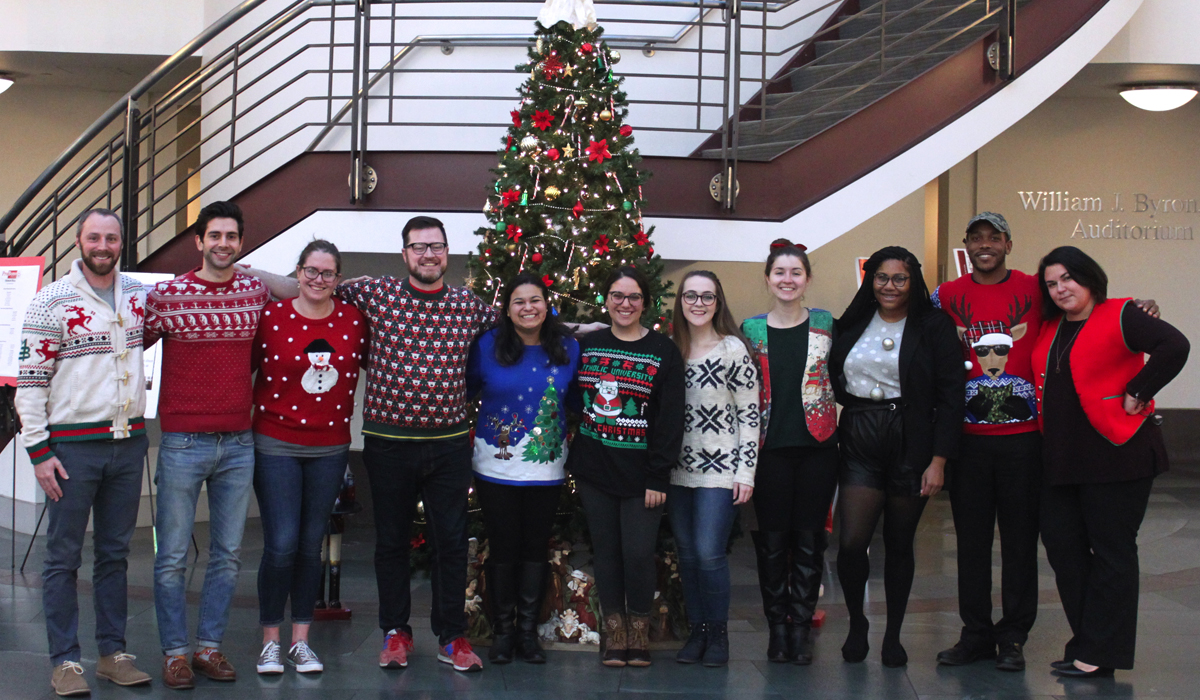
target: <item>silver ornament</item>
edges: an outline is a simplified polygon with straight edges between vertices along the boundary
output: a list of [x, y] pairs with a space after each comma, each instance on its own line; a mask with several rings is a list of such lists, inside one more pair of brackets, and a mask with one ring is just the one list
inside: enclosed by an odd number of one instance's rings
[[536, 53], [540, 55], [543, 51], [543, 40], [539, 37], [536, 42]]
[[536, 137], [532, 135], [528, 135], [521, 139], [520, 144], [521, 149], [527, 151], [535, 149], [538, 145], [538, 141]]
[[882, 339], [882, 348], [886, 351], [890, 351], [894, 349], [895, 343], [893, 339], [889, 338]]
[[879, 402], [883, 401], [885, 397], [884, 392], [878, 385], [869, 391], [869, 395], [870, 399], [874, 401]]
[[610, 62], [614, 64], [619, 63], [621, 57], [620, 53], [616, 50], [611, 50], [610, 48], [609, 54]]

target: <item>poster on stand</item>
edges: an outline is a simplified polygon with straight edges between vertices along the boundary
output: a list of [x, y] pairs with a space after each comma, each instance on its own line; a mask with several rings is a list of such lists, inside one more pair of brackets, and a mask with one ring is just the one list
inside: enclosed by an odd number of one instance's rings
[[42, 286], [42, 277], [45, 261], [44, 256], [28, 257], [0, 258], [0, 380], [4, 385], [15, 386], [21, 361], [39, 349], [22, 347], [21, 334], [26, 310], [33, 297]]
[[[146, 385], [146, 408], [143, 417], [149, 420], [157, 417], [157, 407], [161, 383], [161, 363], [163, 342], [160, 338], [151, 348], [146, 348], [143, 355], [144, 365], [144, 374]], [[124, 274], [141, 282], [149, 294], [158, 282], [172, 279], [176, 276], [169, 273], [125, 272]]]

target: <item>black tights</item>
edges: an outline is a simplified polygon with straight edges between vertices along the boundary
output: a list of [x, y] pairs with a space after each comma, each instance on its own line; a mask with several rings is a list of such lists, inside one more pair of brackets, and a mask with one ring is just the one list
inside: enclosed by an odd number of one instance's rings
[[887, 607], [887, 625], [884, 639], [898, 642], [915, 571], [914, 537], [927, 497], [887, 495], [884, 491], [864, 486], [842, 484], [839, 497], [840, 531], [837, 570], [852, 625], [866, 623], [863, 611], [864, 596], [870, 568], [868, 550], [880, 516], [884, 515], [883, 534], [885, 550], [884, 582]]

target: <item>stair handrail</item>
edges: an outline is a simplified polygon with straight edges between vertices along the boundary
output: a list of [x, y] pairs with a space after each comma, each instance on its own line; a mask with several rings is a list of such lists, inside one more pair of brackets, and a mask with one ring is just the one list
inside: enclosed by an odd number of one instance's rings
[[[78, 155], [120, 115], [127, 110], [130, 102], [135, 102], [145, 95], [157, 82], [168, 75], [225, 30], [257, 8], [270, 0], [244, 0], [237, 7], [233, 8], [167, 59], [144, 78], [107, 110], [52, 162], [14, 202], [7, 213], [0, 217], [0, 236], [6, 236], [8, 228], [41, 191], [74, 157]], [[298, 0], [304, 4], [313, 0]]]

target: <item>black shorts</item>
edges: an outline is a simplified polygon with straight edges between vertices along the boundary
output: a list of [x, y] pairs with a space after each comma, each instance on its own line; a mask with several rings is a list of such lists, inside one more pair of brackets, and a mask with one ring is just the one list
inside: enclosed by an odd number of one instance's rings
[[862, 486], [884, 491], [889, 495], [906, 496], [920, 496], [922, 476], [926, 465], [911, 465], [906, 462], [904, 452], [902, 407], [898, 401], [886, 401], [850, 405], [843, 408], [838, 429], [838, 436], [842, 459], [842, 467], [839, 481], [842, 486]]

